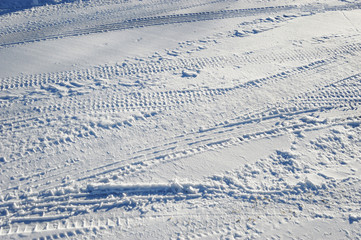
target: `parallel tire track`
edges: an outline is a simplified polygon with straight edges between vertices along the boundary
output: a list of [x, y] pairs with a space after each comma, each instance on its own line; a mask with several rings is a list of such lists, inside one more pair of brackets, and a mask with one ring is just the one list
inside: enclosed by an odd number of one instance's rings
[[284, 12], [291, 10], [297, 9], [302, 12], [303, 11], [321, 12], [328, 11], [340, 11], [357, 9], [361, 8], [361, 4], [357, 3], [355, 4], [349, 4], [341, 6], [321, 6], [316, 8], [313, 6], [310, 10], [308, 6], [287, 5], [281, 6], [265, 7], [242, 9], [223, 10], [217, 11], [169, 15], [137, 18], [114, 23], [106, 24], [80, 29], [69, 31], [64, 31], [54, 35], [45, 33], [44, 29], [36, 29], [32, 32], [25, 32], [27, 33], [18, 32], [19, 35], [15, 38], [20, 37], [21, 39], [14, 41], [11, 35], [6, 38], [6, 35], [2, 37], [2, 41], [0, 41], [0, 46], [10, 46], [24, 43], [28, 43], [37, 41], [61, 38], [80, 35], [119, 30], [124, 30], [133, 28], [146, 27], [160, 25], [182, 23], [189, 22], [213, 20], [220, 19], [242, 17], [265, 13]]
[[[287, 116], [295, 118], [299, 115], [301, 119], [303, 114], [343, 107], [347, 107], [348, 104], [335, 104], [335, 102], [331, 102], [325, 106], [310, 108], [308, 101], [304, 109], [290, 107], [283, 109], [272, 110], [267, 114], [262, 113], [260, 118], [252, 119], [248, 119], [241, 122], [224, 125], [214, 129], [203, 132], [197, 133], [198, 137], [194, 136], [192, 137], [188, 136], [183, 139], [175, 143], [177, 147], [181, 143], [184, 148], [176, 153], [171, 144], [165, 144], [165, 149], [159, 149], [153, 148], [150, 153], [142, 152], [139, 156], [134, 155], [131, 162], [125, 165], [118, 162], [79, 173], [82, 177], [75, 181], [79, 183], [96, 178], [112, 178], [115, 176], [119, 179], [128, 175], [143, 171], [150, 166], [176, 160], [188, 156], [196, 154], [213, 149], [220, 149], [234, 145], [261, 138], [268, 138], [282, 135], [291, 131], [298, 132], [328, 127], [331, 125], [351, 124], [356, 121], [360, 121], [360, 117], [356, 117], [352, 120], [346, 119], [333, 123], [317, 122], [319, 123], [301, 121], [291, 125], [274, 127], [279, 117]], [[254, 131], [254, 124], [260, 121], [269, 121], [269, 128], [265, 128]], [[31, 182], [32, 185], [36, 184], [43, 185], [42, 181], [48, 181], [52, 178], [48, 177], [39, 181]], [[29, 184], [25, 182], [21, 185], [25, 186]], [[317, 107], [317, 103], [312, 105]], [[357, 102], [361, 103], [361, 99]]]
[[[282, 103], [275, 107], [266, 109], [258, 112], [250, 113], [246, 113], [238, 122], [234, 122], [227, 127], [221, 127], [229, 132], [241, 125], [277, 117], [287, 114], [297, 114], [309, 111], [317, 111], [321, 109], [328, 109], [338, 107], [346, 107], [350, 105], [349, 102], [350, 98], [346, 99], [340, 98], [334, 99], [333, 95], [327, 95], [327, 93], [323, 93], [320, 95], [325, 95], [325, 100], [319, 101], [309, 101], [308, 99], [312, 98], [310, 94], [307, 94], [303, 97], [299, 97], [294, 100], [290, 99], [289, 102]], [[233, 90], [229, 89], [221, 91], [221, 95], [230, 92], [245, 88], [254, 87], [258, 88], [265, 84], [274, 83], [280, 79], [292, 77], [292, 76], [298, 78], [305, 74], [309, 76], [313, 71], [317, 73], [322, 68], [328, 69], [329, 67], [327, 61], [322, 61], [296, 68], [288, 72], [289, 76], [286, 74], [279, 74], [266, 78], [247, 83], [242, 86], [236, 86]], [[347, 87], [354, 85], [359, 79], [359, 75], [355, 75], [342, 81], [337, 81], [337, 84], [347, 84], [346, 86], [347, 90], [343, 88], [338, 88], [338, 91], [354, 93], [350, 96], [354, 101], [356, 107], [360, 102], [358, 94], [359, 90], [357, 84], [353, 87]], [[171, 145], [166, 144], [168, 151], [152, 149], [155, 154], [146, 154], [148, 159], [150, 159], [154, 157], [159, 159], [161, 155], [165, 156], [173, 151]], [[199, 145], [202, 143], [203, 139], [208, 139], [212, 135], [211, 139], [214, 139], [213, 134], [217, 139], [218, 133], [210, 129], [211, 131], [204, 129], [205, 133], [198, 133], [205, 136], [197, 140]], [[188, 136], [177, 140], [178, 146], [183, 140], [182, 146], [193, 145], [192, 140], [186, 140]], [[19, 123], [18, 127], [27, 127], [29, 119], [23, 119], [23, 123]], [[10, 122], [2, 125], [5, 126], [9, 125], [6, 131], [14, 131], [13, 127]], [[106, 172], [115, 166], [109, 166], [102, 169]], [[316, 90], [315, 95], [320, 94]], [[99, 168], [97, 168], [95, 172], [99, 172]], [[27, 185], [29, 183], [24, 182], [23, 185]], [[93, 172], [93, 170], [89, 170], [88, 173]], [[64, 143], [71, 142], [65, 140]], [[200, 97], [198, 93], [196, 97]], [[190, 99], [188, 95], [186, 99]], [[210, 140], [210, 145], [213, 140]], [[134, 159], [137, 158], [135, 154]], [[139, 96], [137, 93], [135, 96]], [[220, 130], [222, 133], [224, 130]], [[143, 156], [145, 153], [141, 153]], [[78, 105], [83, 105], [83, 103]]]
[[27, 89], [35, 87], [45, 86], [49, 84], [57, 84], [70, 83], [75, 86], [81, 86], [86, 82], [104, 79], [116, 79], [133, 76], [140, 74], [153, 74], [178, 71], [184, 69], [200, 69], [212, 67], [221, 67], [240, 64], [259, 64], [273, 62], [298, 61], [308, 61], [317, 60], [344, 55], [355, 54], [361, 51], [361, 43], [355, 43], [340, 46], [333, 48], [327, 48], [323, 47], [312, 50], [295, 50], [291, 51], [258, 55], [258, 54], [230, 56], [221, 56], [206, 58], [195, 58], [187, 59], [155, 61], [136, 63], [124, 63], [123, 65], [105, 66], [101, 66], [89, 69], [75, 71], [48, 73], [44, 74], [28, 75], [5, 78], [1, 79], [0, 84], [0, 90], [23, 89]]
[[[61, 31], [71, 26], [73, 30], [75, 25], [79, 29], [84, 28], [84, 24], [88, 27], [95, 27], [107, 22], [114, 23], [116, 20], [120, 22], [134, 19], [134, 16], [148, 17], [154, 15], [166, 14], [169, 12], [177, 10], [183, 10], [195, 7], [205, 6], [227, 1], [228, 0], [212, 0], [214, 1], [199, 0], [190, 2], [186, 0], [174, 2], [173, 1], [171, 6], [167, 1], [160, 1], [154, 0], [140, 3], [135, 1], [130, 1], [126, 0], [109, 3], [101, 3], [97, 2], [95, 6], [90, 2], [83, 2], [79, 5], [75, 4], [62, 6], [64, 8], [57, 9], [53, 6], [53, 11], [61, 11], [66, 17], [58, 19], [51, 19], [51, 22], [43, 22], [38, 26], [31, 21], [21, 24], [11, 24], [10, 26], [6, 25], [0, 30], [0, 35], [5, 42], [4, 38], [8, 35], [11, 37], [16, 38], [15, 34], [20, 34], [24, 36], [32, 32], [56, 32]], [[79, 9], [80, 8], [87, 8], [90, 14], [74, 14], [73, 8]], [[50, 10], [45, 8], [41, 10], [37, 9], [38, 14], [41, 15], [37, 17], [48, 17], [48, 11]], [[22, 12], [22, 16], [23, 16], [29, 19], [34, 16], [28, 12]], [[96, 9], [94, 15], [94, 7]]]
[[[79, 113], [89, 114], [89, 109], [95, 113], [113, 113], [137, 111], [146, 112], [159, 111], [181, 106], [185, 104], [195, 103], [199, 101], [203, 102], [214, 101], [220, 96], [226, 95], [241, 89], [258, 88], [266, 84], [274, 83], [278, 79], [286, 79], [292, 77], [300, 77], [321, 71], [324, 68], [329, 68], [329, 64], [333, 63], [334, 59], [322, 60], [298, 67], [267, 77], [250, 81], [230, 88], [203, 89], [199, 90], [176, 90], [160, 92], [153, 92], [139, 91], [132, 93], [125, 93], [120, 95], [117, 90], [108, 90], [104, 97], [104, 92], [93, 92], [91, 96], [85, 95], [66, 97], [57, 100], [57, 104], [50, 103], [44, 106], [44, 100], [39, 106], [37, 99], [31, 100], [27, 100], [23, 104], [32, 107], [22, 107], [22, 116], [12, 118], [8, 116], [11, 113], [4, 111], [7, 115], [6, 119], [1, 120], [1, 131], [17, 129], [19, 132], [24, 124], [29, 126], [29, 120], [40, 122], [39, 118], [47, 118], [56, 117], [55, 113], [61, 112], [64, 115]], [[342, 47], [338, 50], [332, 51], [334, 54], [343, 53], [353, 53], [361, 49], [358, 45]], [[220, 58], [209, 62], [215, 67], [219, 67], [224, 66], [228, 62], [235, 64], [235, 61]], [[195, 63], [193, 65], [184, 63], [183, 67], [190, 66], [199, 67], [203, 61], [205, 59], [192, 59], [185, 62]], [[119, 73], [119, 69], [111, 67], [103, 72], [109, 73], [106, 77], [110, 78], [115, 74]], [[172, 62], [171, 65], [178, 65]], [[20, 99], [20, 103], [24, 102]], [[95, 79], [101, 76], [96, 76]], [[19, 86], [19, 83], [14, 84]], [[16, 99], [11, 102], [16, 102]], [[265, 57], [266, 61], [269, 60]], [[136, 68], [135, 66], [130, 68]]]
[[[96, 136], [95, 132], [97, 127], [103, 127], [96, 123], [82, 122], [74, 122], [68, 117], [82, 113], [86, 116], [90, 117], [94, 114], [111, 114], [137, 110], [143, 112], [142, 116], [135, 116], [135, 120], [140, 119], [146, 119], [155, 115], [160, 111], [184, 106], [186, 104], [196, 104], [200, 102], [204, 103], [217, 101], [218, 97], [237, 94], [238, 91], [242, 91], [251, 88], [258, 88], [264, 85], [273, 84], [281, 79], [285, 79], [297, 77], [301, 77], [305, 74], [317, 73], [321, 69], [328, 66], [332, 61], [319, 61], [304, 66], [295, 68], [281, 74], [276, 74], [272, 76], [252, 81], [230, 88], [191, 90], [143, 93], [139, 92], [119, 96], [118, 92], [113, 92], [109, 94], [93, 94], [91, 99], [81, 96], [78, 98], [65, 98], [65, 101], [61, 101], [56, 105], [52, 105], [44, 107], [38, 107], [33, 103], [26, 114], [25, 110], [20, 118], [2, 120], [0, 131], [5, 135], [16, 132], [23, 132], [42, 127], [58, 125], [60, 128], [63, 124], [72, 126], [73, 131], [67, 131], [67, 135], [71, 133], [76, 135], [65, 137], [60, 139], [55, 136], [43, 136], [42, 139], [53, 139], [44, 145], [43, 140], [32, 140], [33, 145], [24, 147], [29, 150], [27, 154], [34, 152], [32, 149], [37, 149], [36, 151], [41, 151], [48, 146], [61, 143], [70, 144], [80, 136]], [[123, 123], [119, 121], [105, 128], [115, 128], [124, 125], [134, 124], [125, 119]], [[59, 124], [59, 113], [64, 119]], [[34, 108], [39, 112], [38, 116], [34, 115]]]
[[[65, 192], [61, 189], [57, 192], [35, 196], [29, 196], [22, 200], [11, 200], [6, 203], [0, 204], [0, 210], [9, 209], [8, 216], [8, 222], [2, 223], [0, 227], [0, 236], [6, 236], [24, 233], [74, 231], [82, 229], [88, 231], [94, 227], [113, 227], [118, 226], [122, 223], [122, 219], [113, 217], [107, 218], [98, 217], [94, 219], [90, 219], [85, 217], [76, 217], [88, 214], [89, 212], [104, 211], [115, 208], [120, 208], [136, 210], [140, 210], [145, 206], [151, 206], [161, 202], [191, 201], [194, 199], [202, 199], [204, 201], [228, 198], [243, 202], [244, 206], [258, 204], [283, 204], [299, 206], [300, 202], [304, 204], [314, 204], [315, 201], [321, 201], [330, 192], [314, 189], [305, 189], [301, 186], [276, 190], [253, 190], [246, 188], [241, 184], [229, 182], [221, 187], [215, 182], [223, 182], [222, 178], [205, 183], [182, 184], [178, 183], [165, 184], [121, 185], [109, 185], [105, 184], [95, 185], [89, 185], [86, 189], [76, 190], [73, 192]], [[358, 207], [358, 201], [343, 201], [347, 206]], [[331, 205], [334, 207], [340, 203], [339, 199], [338, 201], [332, 203], [328, 203], [328, 209]], [[82, 234], [82, 231], [76, 231], [77, 234]], [[307, 194], [312, 194], [311, 200]], [[75, 235], [74, 233], [70, 232], [71, 237]], [[45, 211], [48, 215], [42, 215]]]
[[[211, 146], [223, 145], [228, 142], [232, 142], [236, 135], [240, 141], [274, 134], [279, 135], [281, 129], [285, 130], [294, 129], [298, 132], [301, 129], [307, 127], [309, 123], [302, 123], [298, 126], [297, 124], [290, 127], [277, 128], [261, 131], [257, 133], [246, 133], [239, 137], [239, 132], [245, 132], [244, 127], [245, 125], [279, 118], [285, 116], [295, 116], [307, 113], [342, 108], [348, 109], [359, 106], [361, 102], [360, 88], [361, 74], [357, 74], [336, 82], [344, 87], [333, 87], [333, 84], [323, 87], [318, 90], [303, 94], [287, 100], [283, 103], [275, 104], [275, 108], [268, 108], [268, 110], [254, 113], [253, 117], [249, 118], [247, 113], [241, 121], [231, 123], [207, 130], [205, 129], [198, 133], [199, 138], [185, 136], [181, 145], [193, 148], [197, 145], [203, 145], [207, 149]], [[184, 150], [179, 153], [175, 153], [171, 145], [167, 145], [166, 151], [161, 151], [151, 148], [156, 154], [147, 155], [145, 159], [152, 159], [157, 162], [161, 159], [166, 159], [172, 156], [178, 158], [186, 153], [198, 152], [193, 149], [188, 151]], [[116, 163], [111, 166], [113, 170], [109, 170], [109, 166], [102, 170], [106, 173], [112, 172], [115, 168]], [[144, 164], [144, 160], [136, 163], [142, 168], [149, 164]], [[122, 168], [121, 166], [120, 170], [130, 169], [131, 167]], [[175, 144], [179, 147], [181, 139]], [[348, 97], [343, 97], [344, 94], [348, 94]], [[311, 128], [313, 125], [316, 123], [311, 123]], [[96, 174], [94, 176], [98, 177], [100, 175]], [[219, 139], [226, 139], [225, 141]]]
[[14, 41], [0, 42], [0, 46], [9, 46], [24, 43], [34, 42], [36, 41], [53, 39], [95, 33], [119, 30], [124, 30], [133, 28], [146, 27], [160, 25], [182, 23], [189, 22], [202, 21], [249, 16], [262, 13], [268, 13], [291, 10], [297, 7], [290, 5], [288, 6], [265, 7], [259, 8], [240, 9], [230, 10], [225, 10], [210, 12], [191, 13], [170, 15], [140, 18], [128, 20], [122, 22], [102, 25], [88, 28], [71, 31], [66, 31], [62, 33], [54, 35], [37, 36], [42, 33], [39, 31], [34, 32], [32, 37], [30, 33], [29, 33], [20, 40]]
[[[232, 204], [235, 200], [246, 209], [242, 216], [252, 216], [258, 213], [250, 208], [260, 202], [266, 207], [274, 209], [273, 213], [267, 213], [269, 218], [284, 216], [278, 210], [280, 206], [290, 210], [301, 203], [307, 205], [308, 211], [335, 209], [340, 205], [357, 210], [360, 203], [357, 197], [359, 192], [340, 197], [329, 189], [296, 185], [273, 189], [266, 185], [258, 190], [244, 186], [242, 181], [229, 181], [226, 176], [213, 178], [206, 183], [165, 183], [118, 185], [106, 184], [112, 179], [122, 183], [127, 177], [134, 176], [153, 167], [214, 149], [221, 149], [255, 140], [329, 128], [335, 126], [361, 126], [360, 111], [353, 111], [353, 117], [341, 117], [334, 119], [312, 118], [312, 113], [320, 113], [324, 111], [359, 109], [361, 104], [361, 73], [350, 76], [352, 70], [348, 69], [329, 77], [344, 65], [346, 61], [338, 61], [346, 55], [357, 54], [361, 49], [361, 43], [356, 43], [334, 48], [320, 48], [315, 50], [263, 55], [187, 59], [108, 66], [85, 70], [24, 76], [0, 80], [0, 91], [11, 92], [31, 91], [36, 88], [51, 92], [54, 85], [72, 84], [74, 88], [82, 89], [99, 80], [116, 80], [141, 74], [155, 74], [165, 72], [226, 66], [247, 63], [254, 64], [272, 61], [304, 61], [313, 62], [270, 76], [254, 80], [228, 88], [185, 90], [172, 90], [153, 92], [132, 86], [132, 91], [113, 89], [94, 90], [89, 94], [54, 97], [37, 101], [10, 95], [0, 97], [0, 128], [0, 133], [8, 137], [14, 147], [31, 148], [44, 148], [41, 144], [30, 146], [26, 143], [16, 144], [16, 133], [21, 132], [24, 138], [36, 132], [35, 137], [39, 137], [39, 129], [45, 128], [43, 139], [52, 138], [47, 130], [68, 131], [75, 136], [84, 130], [90, 137], [92, 129], [101, 128], [105, 131], [114, 130], [122, 124], [132, 126], [129, 121], [107, 125], [90, 123], [80, 117], [122, 116], [130, 112], [136, 121], [150, 119], [162, 111], [177, 110], [186, 105], [193, 107], [226, 102], [231, 99], [242, 99], [243, 93], [249, 92], [256, 95], [275, 86], [300, 80], [301, 89], [267, 104], [250, 103], [252, 110], [240, 111], [247, 107], [240, 106], [238, 116], [215, 124], [211, 127], [146, 145], [142, 145], [131, 150], [125, 159], [103, 165], [106, 161], [74, 171], [74, 166], [49, 169], [37, 175], [29, 175], [0, 191], [0, 236], [11, 238], [15, 237], [42, 236], [38, 239], [75, 238], [87, 232], [122, 226], [131, 227], [124, 217], [102, 217], [103, 213], [114, 209], [123, 210], [141, 214], [141, 218], [155, 217], [152, 207], [166, 203], [179, 204], [179, 208], [174, 208], [177, 212], [193, 200], [201, 202], [209, 209], [209, 203], [216, 204], [218, 200]], [[127, 28], [148, 26], [145, 22], [150, 21], [149, 26], [191, 21], [199, 21], [230, 17], [239, 10], [229, 10], [209, 13], [169, 15], [163, 18], [142, 18], [131, 20]], [[239, 213], [233, 215], [221, 212], [221, 225], [211, 220], [211, 231], [202, 227], [198, 233], [186, 233], [184, 237], [196, 238], [247, 230], [248, 224], [239, 224]], [[123, 25], [101, 25], [106, 31], [122, 29]], [[74, 143], [72, 139], [53, 140], [59, 145]], [[89, 28], [76, 34], [86, 34], [103, 30]], [[327, 200], [337, 198], [337, 201], [323, 205], [314, 202], [323, 202], [325, 195]], [[266, 8], [247, 9], [251, 12], [273, 11]], [[343, 6], [323, 9], [329, 11], [352, 8]], [[309, 218], [309, 214], [301, 211], [299, 218]], [[254, 177], [249, 174], [240, 174], [244, 180]], [[330, 74], [327, 79], [320, 77], [326, 70]], [[12, 105], [20, 108], [21, 112], [11, 111]], [[72, 179], [59, 180], [68, 174], [73, 175]], [[315, 85], [302, 87], [316, 79]], [[339, 181], [329, 180], [335, 188]], [[342, 179], [346, 186], [351, 179]], [[335, 214], [334, 218], [340, 218], [343, 214]], [[339, 188], [346, 191], [350, 188]], [[164, 212], [159, 217], [165, 217]]]

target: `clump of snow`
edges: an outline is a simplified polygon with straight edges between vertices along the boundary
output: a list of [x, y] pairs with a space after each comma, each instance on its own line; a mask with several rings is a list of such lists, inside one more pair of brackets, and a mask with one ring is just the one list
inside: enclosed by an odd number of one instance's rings
[[183, 70], [182, 73], [182, 77], [190, 78], [194, 78], [197, 77], [199, 72], [190, 70]]

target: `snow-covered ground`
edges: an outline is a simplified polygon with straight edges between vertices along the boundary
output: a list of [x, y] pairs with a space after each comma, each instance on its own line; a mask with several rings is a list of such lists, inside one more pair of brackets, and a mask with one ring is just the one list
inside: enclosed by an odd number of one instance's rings
[[85, 0], [20, 1], [0, 0], [0, 239], [357, 239], [361, 238], [361, 1], [317, 0]]

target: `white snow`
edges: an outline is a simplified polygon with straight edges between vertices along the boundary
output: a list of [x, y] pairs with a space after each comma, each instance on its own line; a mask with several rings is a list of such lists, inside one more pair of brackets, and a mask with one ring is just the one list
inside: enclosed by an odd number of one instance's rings
[[361, 1], [321, 0], [198, 0], [194, 1], [178, 0], [40, 0], [18, 1], [2, 0], [0, 7], [0, 239], [323, 239], [361, 239], [361, 72]]

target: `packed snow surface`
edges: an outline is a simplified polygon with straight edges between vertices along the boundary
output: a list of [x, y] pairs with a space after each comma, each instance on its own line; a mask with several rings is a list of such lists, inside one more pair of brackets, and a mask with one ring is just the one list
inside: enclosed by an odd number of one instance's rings
[[26, 1], [0, 0], [0, 239], [361, 239], [361, 1], [355, 0], [112, 0], [32, 0]]

